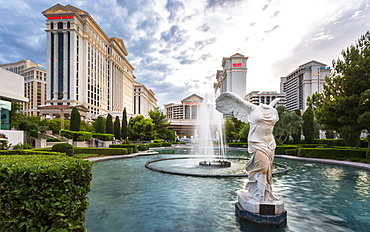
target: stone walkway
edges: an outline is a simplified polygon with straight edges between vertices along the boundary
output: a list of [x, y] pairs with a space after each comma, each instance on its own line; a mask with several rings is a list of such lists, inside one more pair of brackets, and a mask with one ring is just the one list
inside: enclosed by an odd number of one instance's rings
[[368, 170], [370, 170], [370, 164], [354, 162], [347, 161], [343, 161], [327, 159], [310, 158], [293, 156], [285, 155], [275, 155], [276, 158], [281, 158], [295, 160], [305, 161], [309, 162], [313, 162], [338, 165], [353, 167]]

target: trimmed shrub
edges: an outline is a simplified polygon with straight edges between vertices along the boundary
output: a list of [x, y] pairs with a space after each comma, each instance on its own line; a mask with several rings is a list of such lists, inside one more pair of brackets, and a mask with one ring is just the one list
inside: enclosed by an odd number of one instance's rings
[[83, 141], [91, 139], [92, 135], [92, 133], [90, 132], [78, 131], [78, 132], [67, 130], [62, 130], [61, 132], [61, 136], [63, 136], [69, 139], [73, 139], [75, 141]]
[[33, 150], [0, 150], [0, 155], [65, 155], [65, 153], [57, 152], [46, 151], [36, 150], [37, 151]]
[[364, 149], [344, 149], [324, 148], [300, 148], [298, 152], [298, 156], [305, 157], [315, 158], [332, 159], [349, 159], [353, 158], [360, 159], [366, 158], [366, 150]]
[[144, 151], [149, 150], [149, 147], [145, 144], [140, 144], [138, 147], [138, 151]]
[[1, 231], [84, 231], [85, 214], [88, 204], [86, 195], [90, 190], [90, 184], [92, 177], [91, 169], [92, 163], [87, 161], [65, 156], [49, 156], [40, 155], [36, 156], [0, 156], [0, 193], [1, 197], [0, 204], [0, 221]]
[[63, 142], [63, 141], [57, 138], [48, 138], [47, 137], [46, 142]]
[[61, 144], [57, 144], [53, 145], [52, 150], [54, 152], [62, 152], [69, 156], [72, 156], [74, 152], [74, 148], [71, 144], [65, 143], [59, 143]]
[[277, 145], [275, 150], [275, 154], [280, 155], [288, 154], [285, 152], [288, 150], [295, 150], [300, 146], [294, 145]]
[[345, 142], [344, 139], [315, 139], [315, 144], [325, 144], [329, 147], [340, 146], [345, 146]]
[[80, 131], [81, 119], [80, 113], [79, 112], [77, 108], [75, 107], [74, 106], [71, 112], [70, 123], [70, 130], [73, 131]]
[[113, 141], [114, 137], [114, 135], [112, 134], [105, 134], [97, 133], [93, 133], [92, 136], [94, 138], [96, 138], [100, 140], [107, 141]]
[[167, 142], [162, 142], [162, 146], [165, 147], [170, 147], [172, 144], [173, 143]]
[[149, 143], [148, 145], [150, 148], [155, 147], [162, 147], [162, 143]]
[[[134, 144], [112, 144], [108, 146], [110, 147], [108, 148], [126, 148], [128, 150], [129, 154], [133, 153], [137, 153], [138, 149], [138, 146]], [[130, 151], [131, 148], [131, 153]]]
[[96, 154], [111, 155], [124, 155], [129, 154], [127, 149], [125, 148], [89, 148], [78, 147], [74, 148], [74, 154]]
[[242, 147], [244, 145], [248, 146], [248, 143], [233, 142], [231, 143], [226, 144], [230, 147]]

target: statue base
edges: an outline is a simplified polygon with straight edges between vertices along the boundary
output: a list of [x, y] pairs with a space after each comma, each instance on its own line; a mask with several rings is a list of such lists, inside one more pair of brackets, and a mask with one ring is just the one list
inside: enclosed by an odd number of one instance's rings
[[236, 209], [236, 213], [241, 219], [258, 224], [268, 226], [278, 227], [282, 226], [286, 224], [287, 216], [287, 212], [284, 208], [284, 203], [281, 201], [277, 201], [266, 203], [261, 203], [253, 201], [247, 197], [249, 192], [245, 191], [238, 194], [238, 201], [235, 205]]

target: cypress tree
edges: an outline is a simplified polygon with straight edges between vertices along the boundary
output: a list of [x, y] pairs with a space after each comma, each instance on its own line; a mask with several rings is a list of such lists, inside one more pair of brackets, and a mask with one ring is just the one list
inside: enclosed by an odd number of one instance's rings
[[81, 119], [80, 114], [76, 107], [73, 107], [72, 112], [71, 110], [70, 126], [70, 130], [73, 131], [80, 131]]
[[[299, 127], [298, 130], [300, 132], [296, 133], [292, 133], [293, 141], [294, 144], [299, 144], [301, 140], [301, 129], [303, 128]], [[295, 112], [295, 114], [299, 116], [300, 117], [301, 117], [301, 113], [300, 109], [297, 109], [293, 112]]]
[[124, 141], [127, 137], [127, 121], [126, 106], [123, 111], [122, 122], [121, 133], [121, 137]]
[[120, 129], [120, 120], [118, 116], [116, 116], [114, 123], [114, 135], [115, 139], [119, 140], [121, 136]]
[[114, 134], [113, 123], [112, 117], [109, 113], [106, 120], [106, 133], [109, 134]]
[[309, 106], [306, 110], [304, 114], [303, 113], [303, 118], [304, 122], [302, 127], [303, 133], [305, 137], [305, 143], [309, 144], [313, 144], [314, 142], [314, 117], [313, 110], [311, 106]]
[[98, 133], [105, 133], [105, 127], [104, 118], [100, 116], [98, 116], [98, 117], [94, 123], [93, 125], [94, 125], [95, 132]]

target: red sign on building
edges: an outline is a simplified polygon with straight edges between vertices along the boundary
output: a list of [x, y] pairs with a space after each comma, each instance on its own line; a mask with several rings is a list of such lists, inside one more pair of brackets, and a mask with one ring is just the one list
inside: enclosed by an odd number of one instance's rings
[[74, 17], [75, 16], [54, 16], [46, 18], [49, 20], [60, 19], [70, 19]]
[[233, 62], [232, 67], [242, 67], [242, 63], [234, 63]]

